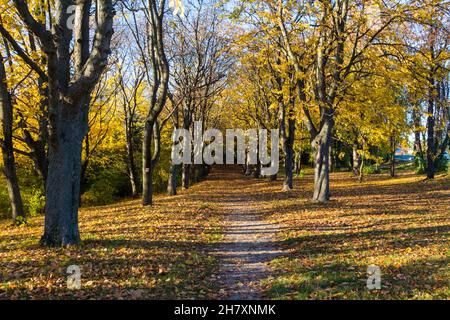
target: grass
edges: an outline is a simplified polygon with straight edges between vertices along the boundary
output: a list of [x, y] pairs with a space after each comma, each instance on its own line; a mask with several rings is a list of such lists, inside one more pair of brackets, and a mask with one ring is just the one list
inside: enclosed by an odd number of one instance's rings
[[[14, 229], [7, 220], [0, 222], [0, 299], [88, 299], [92, 298], [109, 299], [192, 299], [210, 298], [217, 290], [215, 282], [208, 280], [210, 275], [217, 267], [217, 260], [206, 252], [207, 246], [221, 240], [221, 215], [219, 206], [206, 206], [199, 186], [194, 186], [190, 192], [173, 197], [158, 196], [153, 207], [143, 209], [138, 200], [107, 206], [81, 209], [79, 217], [83, 243], [78, 247], [58, 249], [38, 247], [38, 241], [43, 229], [43, 217], [32, 218], [27, 226]], [[82, 290], [67, 290], [67, 267], [71, 265], [80, 265]], [[189, 193], [196, 193], [198, 197], [192, 198]], [[208, 181], [200, 186], [207, 189]]]
[[[219, 263], [209, 251], [221, 244], [224, 227], [224, 208], [221, 203], [226, 192], [245, 192], [266, 220], [280, 225], [277, 242], [284, 250], [284, 255], [270, 262], [272, 275], [262, 281], [266, 297], [274, 299], [450, 299], [450, 177], [441, 175], [434, 181], [423, 181], [424, 177], [405, 171], [392, 180], [387, 174], [368, 175], [362, 185], [348, 172], [332, 173], [332, 201], [325, 205], [311, 203], [312, 182], [311, 171], [305, 170], [305, 176], [295, 180], [295, 191], [281, 193], [281, 181], [271, 182], [253, 179], [244, 186], [235, 185], [221, 178], [207, 180], [174, 197], [158, 196], [153, 207], [143, 209], [137, 200], [107, 206], [80, 209], [80, 225], [83, 241], [79, 247], [56, 249], [39, 247], [38, 242], [43, 229], [43, 217], [31, 218], [29, 224], [20, 228], [11, 227], [8, 221], [0, 221], [0, 299], [199, 299], [220, 297], [217, 278]], [[382, 275], [382, 290], [369, 291], [366, 287], [367, 268], [370, 264], [380, 266]], [[73, 291], [66, 289], [67, 269], [71, 265], [79, 265], [81, 269], [82, 290]]]
[[[261, 207], [266, 213], [266, 218], [272, 222], [280, 223], [283, 227], [279, 237], [287, 253], [285, 257], [271, 261], [273, 276], [263, 281], [269, 297], [277, 299], [450, 299], [450, 177], [440, 176], [434, 181], [424, 181], [423, 177], [406, 172], [391, 180], [387, 175], [372, 175], [361, 185], [347, 173], [332, 174], [332, 186], [333, 200], [327, 205], [310, 203], [312, 184], [311, 176], [296, 181], [296, 190], [286, 194], [279, 192], [279, 184], [266, 190], [267, 198], [261, 197]], [[368, 265], [375, 265], [381, 268], [382, 290], [369, 291], [366, 286]]]

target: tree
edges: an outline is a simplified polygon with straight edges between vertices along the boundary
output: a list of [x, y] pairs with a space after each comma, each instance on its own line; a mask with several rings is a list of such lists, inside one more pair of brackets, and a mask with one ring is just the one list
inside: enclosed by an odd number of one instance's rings
[[117, 71], [113, 68], [114, 64], [110, 64], [108, 68], [105, 69], [91, 94], [89, 105], [88, 124], [89, 130], [84, 139], [83, 146], [81, 170], [80, 189], [80, 206], [82, 196], [90, 186], [90, 177], [89, 170], [92, 160], [100, 153], [102, 153], [102, 148], [110, 146], [106, 143], [110, 132], [114, 130], [114, 125], [117, 125], [117, 108], [116, 97], [120, 86], [119, 75]]
[[[18, 82], [16, 89], [19, 93], [14, 96], [17, 113], [19, 118], [18, 127], [13, 139], [18, 141], [24, 146], [15, 150], [17, 152], [30, 158], [34, 164], [34, 170], [42, 177], [44, 188], [46, 183], [48, 166], [48, 97], [47, 76], [42, 68], [46, 63], [46, 58], [45, 54], [41, 49], [41, 43], [37, 41], [33, 33], [28, 32], [22, 22], [13, 15], [2, 17], [0, 21], [0, 32], [3, 37], [5, 47], [9, 54], [11, 63], [14, 61], [16, 65], [22, 66], [20, 70], [26, 73], [26, 76]], [[49, 7], [41, 2], [34, 5], [35, 10], [38, 14], [38, 18], [41, 23], [46, 24]], [[27, 35], [27, 39], [21, 36], [21, 34]], [[19, 72], [17, 66], [14, 71]], [[39, 108], [35, 108], [36, 104]]]
[[[145, 10], [149, 42], [147, 44], [147, 51], [150, 60], [145, 63], [147, 76], [151, 71], [153, 75], [152, 81], [149, 80], [152, 86], [150, 89], [150, 104], [145, 123], [143, 141], [143, 177], [142, 181], [143, 187], [143, 195], [142, 202], [144, 206], [152, 204], [152, 171], [154, 167], [159, 159], [160, 145], [160, 128], [158, 122], [158, 117], [165, 105], [167, 100], [169, 77], [169, 65], [166, 55], [163, 37], [163, 20], [165, 12], [165, 0], [159, 1], [159, 7], [154, 1], [150, 1], [149, 5]], [[151, 151], [151, 145], [153, 138], [155, 139], [154, 152]]]
[[[161, 140], [160, 133], [164, 122], [157, 120], [166, 105], [168, 98], [170, 67], [167, 56], [164, 37], [166, 27], [165, 20], [167, 0], [162, 0], [157, 3], [154, 1], [143, 2], [141, 7], [137, 4], [124, 2], [123, 5], [132, 15], [128, 18], [125, 14], [125, 20], [135, 42], [137, 53], [142, 64], [148, 87], [149, 101], [143, 132], [142, 161], [142, 204], [145, 206], [151, 205], [153, 201], [152, 177], [154, 168], [159, 161], [161, 145]], [[183, 4], [179, 1], [171, 1], [169, 5], [173, 7], [177, 12]], [[144, 28], [145, 32], [145, 37], [140, 34], [140, 28]], [[142, 13], [142, 18], [138, 13]], [[181, 13], [185, 9], [181, 9]]]
[[128, 173], [133, 197], [137, 197], [139, 183], [135, 154], [137, 148], [136, 144], [140, 128], [138, 127], [140, 118], [140, 111], [139, 106], [143, 104], [141, 98], [143, 87], [144, 74], [139, 66], [134, 66], [132, 73], [133, 78], [126, 81], [125, 78], [125, 72], [122, 65], [118, 67], [119, 79], [118, 81], [120, 86], [123, 112], [123, 121], [125, 133]]
[[12, 214], [12, 218], [15, 223], [23, 222], [25, 218], [25, 214], [17, 177], [15, 162], [13, 142], [13, 107], [11, 99], [11, 95], [8, 89], [6, 70], [4, 64], [4, 58], [0, 52], [0, 116], [2, 124], [2, 137], [0, 144], [2, 150], [3, 162], [3, 171], [6, 177], [8, 194], [10, 199]]
[[[230, 41], [222, 26], [224, 20], [221, 16], [221, 10], [217, 5], [218, 1], [195, 0], [190, 2], [184, 17], [176, 17], [170, 24], [168, 31], [168, 53], [171, 58], [171, 85], [173, 93], [174, 105], [180, 104], [181, 127], [193, 133], [194, 121], [201, 121], [203, 131], [205, 130], [216, 99], [224, 89], [226, 77], [232, 62], [228, 53], [228, 46]], [[186, 189], [200, 177], [205, 175], [205, 165], [182, 164], [182, 187]]]
[[[177, 195], [177, 185], [178, 173], [180, 166], [174, 164], [171, 160], [169, 171], [169, 175], [167, 189], [167, 193], [171, 196]], [[179, 129], [179, 107], [183, 99], [179, 99], [177, 103], [175, 102], [173, 94], [169, 93], [169, 98], [172, 105], [174, 109], [174, 113], [172, 119], [174, 129]], [[175, 148], [181, 141], [175, 141], [172, 147]]]
[[[49, 163], [46, 190], [45, 224], [44, 233], [41, 242], [46, 245], [76, 245], [80, 240], [78, 225], [78, 216], [82, 144], [88, 129], [88, 116], [90, 94], [107, 64], [107, 60], [110, 53], [110, 44], [113, 33], [113, 23], [114, 9], [111, 0], [100, 0], [95, 2], [95, 33], [92, 46], [90, 42], [90, 19], [92, 0], [79, 1], [75, 4], [68, 0], [56, 0], [50, 14], [53, 18], [50, 29], [32, 15], [25, 0], [14, 0], [14, 4], [22, 20], [33, 34], [38, 38], [47, 57], [46, 72], [48, 80], [49, 122]], [[75, 5], [75, 18], [73, 27], [71, 23], [69, 9], [70, 5]]]
[[[330, 169], [330, 153], [332, 134], [335, 124], [335, 115], [349, 85], [349, 76], [355, 73], [360, 73], [364, 71], [364, 62], [367, 50], [376, 42], [383, 39], [384, 32], [397, 16], [392, 9], [387, 7], [380, 2], [372, 1], [351, 2], [347, 0], [331, 1], [317, 1], [307, 10], [308, 3], [300, 3], [304, 7], [297, 8], [298, 14], [294, 15], [291, 11], [286, 11], [284, 1], [279, 0], [277, 6], [272, 6], [272, 11], [277, 13], [278, 24], [283, 36], [283, 45], [297, 74], [297, 84], [298, 96], [303, 106], [304, 117], [310, 133], [311, 146], [314, 156], [315, 172], [313, 201], [325, 203], [330, 199], [329, 175]], [[374, 23], [368, 20], [366, 15], [371, 4], [389, 12], [392, 16], [384, 21], [379, 19]], [[312, 110], [311, 106], [307, 100], [310, 95], [316, 109]], [[309, 53], [307, 48], [314, 48]], [[292, 7], [292, 3], [287, 0], [288, 4]], [[299, 40], [301, 47], [299, 51]]]
[[362, 182], [364, 178], [364, 165], [370, 161], [378, 166], [385, 162], [389, 163], [391, 170], [391, 175], [395, 177], [395, 152], [398, 146], [402, 143], [409, 128], [407, 121], [407, 105], [401, 100], [405, 82], [402, 78], [402, 74], [396, 62], [391, 59], [386, 58], [367, 61], [376, 72], [366, 74], [358, 79], [347, 92], [346, 98], [341, 101], [340, 112], [336, 114], [336, 125], [333, 135], [334, 139], [344, 143], [352, 151], [353, 165], [353, 172]]
[[[405, 74], [410, 78], [413, 84], [409, 91], [414, 104], [413, 114], [415, 130], [416, 149], [423, 159], [426, 155], [426, 170], [428, 179], [434, 178], [438, 160], [440, 159], [448, 146], [450, 125], [448, 114], [448, 64], [450, 60], [449, 48], [450, 44], [448, 26], [448, 4], [440, 5], [430, 1], [425, 1], [424, 3], [416, 6], [406, 16], [408, 23], [407, 27], [410, 32], [404, 31], [401, 40], [405, 50], [399, 55], [406, 66]], [[421, 114], [426, 114], [426, 150], [424, 151], [420, 142], [421, 122]]]

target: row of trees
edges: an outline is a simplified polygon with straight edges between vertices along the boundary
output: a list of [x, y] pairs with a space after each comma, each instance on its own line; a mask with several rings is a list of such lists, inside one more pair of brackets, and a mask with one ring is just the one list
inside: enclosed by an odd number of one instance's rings
[[[204, 165], [174, 165], [170, 163], [171, 134], [174, 128], [185, 128], [193, 134], [193, 121], [201, 121], [203, 129], [234, 127], [280, 129], [285, 174], [283, 190], [293, 189], [293, 176], [300, 171], [302, 154], [311, 153], [315, 171], [314, 201], [326, 202], [330, 199], [329, 170], [344, 158], [351, 159], [354, 172], [362, 178], [364, 164], [369, 160], [378, 164], [391, 160], [391, 174], [395, 174], [394, 150], [413, 133], [416, 154], [429, 178], [433, 178], [437, 166], [449, 144], [450, 114], [449, 99], [449, 5], [441, 1], [383, 1], [375, 0], [297, 1], [289, 0], [241, 1], [197, 0], [184, 1], [148, 0], [97, 1], [87, 0], [6, 0], [0, 2], [0, 89], [3, 165], [13, 218], [17, 222], [23, 221], [25, 209], [19, 184], [22, 167], [30, 164], [42, 183], [45, 195], [45, 231], [41, 242], [46, 245], [71, 245], [79, 242], [78, 209], [81, 200], [100, 179], [104, 190], [117, 175], [125, 176], [130, 195], [136, 197], [141, 193], [143, 206], [152, 205], [154, 188], [162, 179], [171, 195], [176, 195], [178, 185], [187, 188], [208, 172]], [[114, 174], [98, 177], [98, 167], [120, 167]], [[260, 166], [246, 166], [247, 173], [260, 174]]]
[[[41, 242], [45, 245], [71, 245], [79, 242], [78, 211], [82, 192], [89, 187], [89, 167], [99, 160], [100, 151], [106, 144], [114, 154], [116, 138], [123, 139], [126, 155], [125, 160], [133, 197], [141, 193], [143, 206], [152, 205], [154, 170], [160, 160], [164, 128], [180, 126], [192, 130], [193, 122], [199, 120], [206, 124], [215, 120], [211, 110], [223, 88], [231, 60], [227, 55], [229, 38], [222, 24], [223, 17], [215, 2], [199, 0], [187, 2], [186, 11], [181, 1], [128, 1], [86, 0], [24, 1], [1, 1], [0, 31], [2, 38], [0, 72], [1, 81], [2, 139], [3, 166], [8, 188], [13, 218], [16, 222], [24, 222], [25, 212], [17, 175], [17, 155], [32, 160], [34, 171], [39, 175], [45, 190], [45, 230]], [[183, 187], [188, 188], [202, 173], [196, 167], [183, 166]], [[176, 194], [178, 169], [175, 165], [170, 168], [169, 194]], [[113, 153], [106, 162], [114, 161]], [[166, 137], [165, 144], [172, 145]]]
[[[379, 155], [389, 155], [391, 162], [391, 175], [395, 174], [395, 149], [407, 139], [410, 132], [414, 132], [418, 161], [427, 164], [427, 177], [433, 179], [438, 162], [442, 159], [449, 142], [449, 111], [448, 94], [449, 66], [449, 5], [441, 1], [406, 1], [402, 2], [369, 0], [351, 1], [290, 1], [274, 0], [243, 2], [233, 11], [233, 16], [243, 27], [235, 47], [239, 60], [237, 79], [231, 84], [228, 102], [235, 110], [236, 118], [241, 122], [262, 127], [279, 125], [285, 157], [285, 190], [291, 189], [295, 150], [294, 141], [298, 141], [300, 150], [306, 148], [300, 144], [305, 137], [309, 140], [315, 171], [314, 201], [327, 202], [330, 198], [329, 176], [330, 166], [337, 151], [336, 145], [343, 145], [353, 151], [353, 165], [355, 174], [362, 176], [365, 159], [381, 164], [385, 159]], [[297, 127], [304, 127], [306, 131], [298, 132]], [[426, 131], [423, 123], [426, 119]]]

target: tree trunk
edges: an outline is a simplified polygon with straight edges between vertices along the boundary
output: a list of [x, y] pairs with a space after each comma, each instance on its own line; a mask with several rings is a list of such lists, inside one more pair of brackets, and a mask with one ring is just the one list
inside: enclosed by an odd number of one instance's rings
[[[171, 163], [169, 171], [169, 176], [167, 189], [168, 195], [173, 196], [177, 195], [177, 190], [178, 174], [180, 167], [180, 165], [175, 165], [171, 160]], [[178, 129], [179, 127], [179, 110], [177, 105], [173, 115], [174, 119], [174, 130]], [[180, 143], [179, 139], [178, 141], [174, 141], [173, 148], [177, 147]], [[173, 99], [173, 95], [169, 95], [172, 105], [174, 105]]]
[[[434, 179], [435, 175], [435, 158], [436, 154], [435, 131], [435, 116], [436, 86], [435, 73], [434, 67], [430, 72], [428, 79], [428, 107], [427, 114], [428, 112], [427, 125], [427, 179]], [[434, 26], [432, 26], [430, 32], [431, 39], [430, 48], [430, 55], [432, 60], [436, 59], [435, 58], [435, 41], [433, 33], [436, 31]]]
[[414, 107], [413, 110], [414, 131], [414, 151], [416, 152], [416, 156], [418, 156], [422, 161], [424, 157], [423, 155], [423, 151], [421, 139], [421, 132], [419, 128], [420, 128], [421, 124], [421, 119], [420, 114], [416, 107]]
[[364, 171], [365, 161], [364, 156], [361, 156], [361, 160], [359, 170], [359, 183], [362, 183], [364, 180]]
[[3, 171], [5, 175], [7, 187], [12, 213], [12, 218], [15, 223], [18, 223], [25, 219], [25, 214], [17, 177], [13, 145], [13, 110], [10, 95], [7, 86], [6, 77], [6, 73], [3, 62], [3, 58], [0, 54], [0, 92], [1, 106], [0, 115], [2, 124], [3, 140], [1, 145], [3, 160]]
[[131, 189], [132, 193], [132, 197], [136, 197], [138, 196], [137, 179], [137, 175], [136, 168], [134, 162], [134, 155], [132, 158], [130, 155], [129, 164], [129, 172]]
[[329, 176], [329, 155], [329, 149], [331, 142], [331, 133], [333, 125], [332, 119], [328, 119], [324, 124], [319, 134], [313, 139], [312, 144], [312, 148], [314, 156], [315, 162], [315, 169], [314, 188], [313, 201], [323, 203], [327, 203], [330, 199]]
[[288, 191], [293, 189], [293, 170], [294, 152], [293, 148], [289, 147], [288, 147], [285, 152], [285, 178], [283, 184], [283, 191]]
[[294, 172], [295, 170], [295, 175], [299, 176], [301, 172], [302, 168], [302, 150], [300, 149], [297, 153], [295, 157], [295, 165]]
[[341, 154], [342, 150], [342, 142], [340, 141], [335, 141], [334, 161], [333, 167], [334, 166], [333, 170], [340, 170], [341, 168], [341, 160], [339, 156]]
[[201, 170], [202, 168], [202, 179], [206, 178], [209, 174], [211, 167], [207, 165], [203, 164], [205, 165], [202, 165]]
[[434, 128], [435, 124], [434, 109], [434, 97], [433, 95], [434, 79], [430, 79], [430, 85], [433, 87], [430, 87], [429, 94], [428, 108], [427, 113], [428, 111], [427, 126], [427, 179], [434, 179], [435, 175], [435, 164], [434, 162], [436, 150], [435, 143], [435, 137]]
[[330, 143], [329, 150], [329, 164], [330, 172], [333, 172], [334, 170], [334, 165], [335, 163], [333, 157], [333, 152], [332, 143]]
[[358, 152], [358, 144], [356, 143], [354, 144], [353, 145], [352, 153], [353, 165], [353, 172], [355, 176], [356, 177], [360, 176], [360, 170], [362, 159], [361, 155]]
[[[285, 175], [283, 183], [283, 191], [289, 191], [293, 189], [294, 154], [295, 125], [294, 115], [295, 99], [291, 98], [287, 104], [283, 101], [282, 97], [279, 97], [279, 112], [280, 134], [281, 136], [283, 153], [285, 154], [285, 160], [284, 167]], [[276, 80], [278, 87], [277, 89], [282, 90], [282, 79], [278, 76]]]
[[294, 145], [295, 127], [295, 123], [294, 119], [290, 117], [287, 121], [288, 123], [288, 133], [286, 136], [285, 123], [284, 115], [281, 120], [281, 130], [282, 136], [283, 150], [285, 154], [285, 164], [284, 168], [285, 172], [285, 178], [283, 184], [283, 191], [288, 191], [293, 189], [293, 180], [294, 158]]
[[78, 215], [80, 186], [82, 146], [83, 140], [88, 130], [88, 124], [86, 102], [90, 99], [86, 98], [80, 98], [78, 103], [82, 105], [72, 105], [62, 104], [58, 105], [58, 116], [54, 117], [50, 117], [52, 129], [50, 134], [49, 153], [49, 166], [46, 191], [45, 223], [44, 234], [41, 240], [42, 244], [50, 246], [64, 246], [77, 244], [80, 240], [78, 225]]
[[[87, 170], [89, 166], [90, 158], [90, 140], [89, 133], [87, 133], [83, 143], [84, 147], [83, 146], [84, 152], [84, 160], [81, 165], [80, 182], [79, 204], [80, 207], [82, 207], [82, 200], [81, 198], [83, 194], [87, 191], [88, 187], [88, 183]], [[83, 158], [83, 153], [82, 155], [82, 160]], [[88, 108], [88, 106], [85, 107]]]
[[3, 170], [5, 176], [9, 199], [11, 208], [12, 218], [15, 223], [22, 223], [25, 219], [25, 214], [21, 195], [16, 172], [14, 157], [12, 152], [6, 150], [10, 148], [6, 146], [2, 148], [4, 165]]
[[143, 176], [142, 183], [143, 189], [142, 194], [143, 192], [142, 204], [145, 206], [152, 204], [152, 176], [151, 155], [151, 139], [152, 133], [151, 126], [147, 122], [144, 129], [143, 146], [143, 166], [142, 168], [143, 172]]
[[392, 153], [391, 156], [390, 173], [391, 178], [394, 178], [395, 176], [395, 153]]
[[250, 176], [252, 172], [252, 167], [250, 163], [250, 159], [249, 152], [248, 150], [246, 153], [246, 162], [244, 175], [245, 174], [246, 176]]
[[167, 190], [168, 194], [172, 196], [177, 195], [177, 184], [178, 168], [179, 166], [172, 164], [171, 164], [169, 172], [168, 186]]
[[391, 138], [391, 156], [390, 171], [390, 175], [393, 179], [395, 176], [395, 156], [396, 146], [395, 139], [393, 138]]
[[[153, 205], [153, 197], [152, 178], [153, 170], [157, 163], [159, 159], [160, 155], [160, 139], [159, 126], [158, 122], [147, 121], [144, 129], [143, 146], [143, 177], [142, 181], [143, 187], [142, 203], [144, 206]], [[154, 142], [154, 149], [152, 154], [152, 139]]]
[[198, 165], [194, 164], [193, 163], [190, 167], [190, 184], [193, 185], [197, 183], [198, 181]]
[[133, 197], [137, 197], [138, 193], [137, 184], [137, 173], [135, 161], [134, 156], [134, 146], [132, 134], [130, 131], [130, 128], [125, 128], [126, 134], [126, 138], [127, 160], [127, 165], [131, 188]]
[[260, 178], [261, 174], [261, 164], [259, 160], [258, 160], [256, 165], [254, 166], [253, 171], [252, 173], [254, 178]]
[[190, 183], [190, 165], [188, 164], [183, 164], [182, 167], [182, 188], [186, 190], [189, 189]]

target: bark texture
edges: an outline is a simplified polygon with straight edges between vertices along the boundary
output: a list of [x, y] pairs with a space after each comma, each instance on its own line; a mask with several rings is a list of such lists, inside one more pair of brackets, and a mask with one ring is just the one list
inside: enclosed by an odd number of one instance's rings
[[[152, 175], [154, 167], [159, 160], [160, 152], [160, 125], [158, 122], [158, 118], [166, 104], [168, 97], [169, 65], [166, 55], [163, 37], [163, 22], [165, 11], [165, 0], [158, 3], [149, 0], [147, 9], [150, 15], [147, 18], [147, 37], [150, 41], [146, 48], [148, 57], [143, 59], [148, 62], [145, 65], [148, 83], [152, 84], [150, 90], [151, 91], [150, 102], [144, 130], [142, 162], [143, 164], [142, 193], [142, 204], [145, 206], [152, 205], [153, 201]], [[153, 154], [151, 148], [152, 140], [154, 140], [154, 149]]]
[[[27, 2], [23, 0], [14, 0], [15, 5], [23, 21], [34, 35], [39, 38], [43, 50], [47, 56], [47, 69], [44, 73], [48, 79], [49, 121], [49, 129], [48, 174], [46, 188], [45, 227], [41, 242], [45, 245], [56, 246], [77, 244], [80, 240], [78, 225], [78, 215], [80, 184], [82, 142], [88, 131], [88, 109], [91, 91], [97, 83], [106, 65], [110, 50], [110, 44], [113, 33], [113, 21], [114, 11], [112, 0], [96, 0], [96, 28], [93, 43], [89, 43], [91, 26], [89, 20], [92, 0], [77, 1], [75, 5], [76, 19], [72, 30], [69, 25], [69, 6], [74, 5], [73, 1], [67, 0], [56, 0], [54, 8], [54, 17], [51, 30], [44, 24], [35, 19], [29, 9]], [[73, 54], [71, 46], [73, 38]]]
[[323, 125], [322, 129], [318, 135], [313, 138], [311, 145], [313, 152], [315, 162], [314, 173], [314, 188], [313, 201], [318, 202], [325, 203], [330, 200], [330, 193], [329, 180], [330, 164], [329, 159], [330, 155], [329, 153], [331, 141], [331, 135], [333, 127], [333, 119], [328, 119], [328, 121]]

